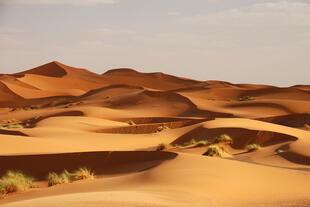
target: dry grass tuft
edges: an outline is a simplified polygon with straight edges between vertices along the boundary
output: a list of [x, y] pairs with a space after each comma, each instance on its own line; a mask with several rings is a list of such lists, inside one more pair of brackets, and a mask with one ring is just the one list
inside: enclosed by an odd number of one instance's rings
[[136, 125], [134, 121], [130, 120], [126, 122], [128, 123], [128, 124], [132, 126], [132, 125]]
[[155, 132], [157, 133], [162, 131], [165, 130], [169, 129], [169, 127], [165, 125], [161, 125], [163, 126], [159, 126], [156, 130]]
[[195, 145], [195, 147], [205, 146], [209, 144], [210, 143], [206, 140], [202, 140], [198, 141]]
[[161, 143], [157, 146], [156, 151], [160, 151], [171, 148], [172, 146], [169, 144], [165, 143]]
[[78, 180], [93, 179], [94, 177], [94, 173], [89, 169], [85, 167], [82, 167], [75, 171], [71, 174], [71, 180], [76, 181], [74, 180]]
[[29, 188], [33, 187], [33, 182], [34, 178], [27, 176], [21, 172], [12, 171], [8, 171], [0, 180], [0, 193], [3, 194], [7, 194], [11, 193], [24, 191], [29, 189]]
[[261, 146], [258, 144], [250, 144], [246, 146], [247, 151], [250, 152], [255, 151], [261, 149]]
[[249, 96], [243, 96], [245, 97], [241, 97], [240, 96], [239, 101], [248, 101], [253, 100], [256, 98]]
[[232, 138], [228, 135], [227, 134], [223, 134], [221, 135], [215, 139], [215, 142], [218, 143], [222, 142], [230, 144], [234, 143], [233, 142]]
[[71, 175], [67, 170], [65, 170], [60, 174], [58, 174], [54, 172], [49, 173], [47, 177], [48, 182], [48, 186], [53, 186], [59, 184], [68, 183], [72, 180], [70, 179]]
[[214, 157], [213, 156], [223, 157], [224, 153], [224, 151], [223, 147], [221, 147], [217, 145], [212, 145], [208, 146], [207, 151], [202, 155], [210, 156]]

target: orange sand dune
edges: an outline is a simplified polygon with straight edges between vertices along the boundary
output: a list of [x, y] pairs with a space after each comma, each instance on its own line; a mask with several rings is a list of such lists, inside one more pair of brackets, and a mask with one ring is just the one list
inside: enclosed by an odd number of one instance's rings
[[170, 90], [187, 87], [203, 83], [198, 81], [182, 78], [176, 77], [162, 73], [141, 73], [131, 69], [115, 69], [107, 72], [102, 75], [105, 81], [109, 82], [111, 84], [124, 84], [131, 85], [140, 86], [153, 89], [164, 90]]
[[[310, 86], [298, 85], [286, 88], [255, 84], [234, 84], [223, 81], [198, 81], [169, 75], [162, 73], [144, 73], [129, 69], [113, 69], [100, 75], [87, 70], [71, 67], [55, 61], [20, 73], [0, 75], [0, 176], [8, 170], [18, 170], [36, 178], [35, 187], [28, 191], [4, 196], [0, 201], [0, 205], [9, 207], [62, 206], [126, 206], [139, 207], [143, 206], [158, 207], [176, 206], [181, 207], [204, 206], [225, 207], [250, 206], [285, 207], [310, 206]], [[95, 171], [95, 179], [47, 187], [46, 175], [52, 171], [60, 172], [64, 169], [73, 170], [85, 166]], [[215, 145], [226, 150], [222, 157], [210, 157], [202, 155], [208, 150], [208, 145]], [[231, 137], [233, 143], [224, 142], [216, 143], [217, 138], [224, 133]], [[262, 147], [255, 151], [247, 151], [248, 144], [258, 144]], [[156, 150], [160, 142], [170, 147], [161, 151]]]

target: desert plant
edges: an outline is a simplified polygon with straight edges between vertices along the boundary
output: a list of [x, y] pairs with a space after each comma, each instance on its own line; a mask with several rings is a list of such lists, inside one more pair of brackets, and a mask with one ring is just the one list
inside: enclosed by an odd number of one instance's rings
[[227, 134], [223, 134], [221, 135], [215, 139], [215, 142], [218, 143], [223, 142], [227, 143], [232, 144], [233, 142], [232, 138], [228, 135]]
[[209, 144], [210, 143], [206, 140], [202, 140], [198, 141], [195, 145], [196, 147], [205, 146]]
[[65, 170], [60, 174], [58, 174], [54, 172], [49, 173], [47, 177], [48, 182], [48, 186], [53, 186], [58, 184], [69, 183], [71, 180], [71, 173], [70, 173], [66, 170]]
[[135, 125], [135, 122], [131, 120], [130, 120], [126, 122], [130, 125]]
[[156, 151], [161, 151], [167, 149], [171, 147], [170, 144], [165, 143], [161, 143], [157, 146]]
[[217, 145], [210, 145], [209, 147], [208, 145], [207, 151], [202, 155], [211, 156], [216, 156], [223, 157], [224, 151], [225, 150], [221, 147]]
[[30, 105], [28, 106], [24, 106], [23, 109], [27, 111], [28, 110], [33, 110], [38, 109], [41, 107], [34, 105]]
[[71, 180], [78, 180], [93, 179], [94, 177], [94, 173], [89, 169], [85, 167], [81, 167], [83, 168], [80, 168], [75, 171], [71, 174]]
[[11, 124], [13, 125], [0, 126], [0, 129], [8, 129], [19, 128], [23, 128], [24, 126], [20, 124]]
[[3, 194], [7, 194], [17, 192], [24, 191], [32, 187], [33, 187], [33, 183], [34, 179], [31, 177], [27, 176], [21, 172], [12, 171], [8, 171], [0, 180], [0, 193]]
[[255, 151], [260, 149], [262, 147], [258, 144], [250, 144], [246, 146], [247, 151], [250, 152]]
[[183, 143], [183, 146], [186, 146], [195, 144], [198, 142], [194, 139], [191, 139], [190, 141]]
[[310, 130], [310, 125], [308, 124], [304, 124], [304, 128], [307, 130]]
[[165, 125], [162, 125], [158, 127], [155, 132], [157, 133], [167, 129], [169, 129], [169, 127]]
[[240, 97], [239, 100], [240, 101], [247, 101], [254, 100], [254, 97], [248, 96], [242, 96], [244, 97]]

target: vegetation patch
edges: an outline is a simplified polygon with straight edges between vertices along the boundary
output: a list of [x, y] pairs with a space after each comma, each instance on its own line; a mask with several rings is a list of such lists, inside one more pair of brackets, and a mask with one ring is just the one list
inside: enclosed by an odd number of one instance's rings
[[48, 185], [49, 186], [53, 186], [58, 184], [69, 183], [70, 181], [71, 174], [66, 170], [65, 170], [60, 174], [58, 174], [54, 172], [49, 173], [47, 177]]
[[11, 124], [13, 125], [0, 126], [0, 129], [9, 129], [20, 128], [24, 128], [24, 126], [20, 124]]
[[210, 143], [206, 140], [202, 140], [198, 141], [195, 145], [195, 147], [199, 147], [208, 145]]
[[27, 190], [33, 187], [33, 184], [34, 178], [27, 176], [21, 172], [12, 171], [8, 171], [0, 180], [0, 193], [3, 195], [11, 193], [19, 192]]
[[167, 129], [169, 129], [169, 127], [165, 125], [161, 125], [163, 126], [160, 126], [157, 128], [155, 132], [157, 133]]
[[310, 130], [310, 125], [308, 124], [304, 124], [304, 128], [307, 130]]
[[85, 167], [82, 167], [71, 173], [66, 170], [65, 169], [62, 173], [58, 174], [54, 172], [49, 173], [47, 177], [48, 182], [48, 186], [52, 186], [60, 184], [68, 183], [79, 180], [92, 179], [94, 178], [94, 173], [89, 169]]
[[94, 173], [89, 169], [85, 167], [81, 167], [83, 168], [80, 168], [75, 171], [71, 174], [71, 180], [74, 181], [78, 180], [93, 179], [94, 177]]
[[255, 100], [255, 98], [250, 96], [243, 96], [245, 97], [241, 97], [240, 96], [239, 101], [246, 101]]
[[212, 156], [223, 157], [224, 153], [224, 148], [220, 146], [216, 145], [210, 145], [209, 147], [208, 145], [207, 151], [202, 155], [208, 156]]
[[156, 151], [160, 151], [168, 149], [172, 147], [170, 144], [165, 143], [161, 143], [157, 146]]
[[246, 146], [247, 151], [250, 152], [255, 151], [261, 149], [261, 146], [258, 144], [250, 144]]
[[227, 134], [223, 134], [221, 135], [215, 139], [215, 142], [218, 143], [222, 142], [230, 144], [234, 143], [233, 142], [232, 138], [228, 135]]
[[183, 143], [183, 146], [187, 146], [192, 145], [197, 143], [197, 141], [195, 139], [191, 139], [190, 141]]
[[136, 125], [134, 121], [130, 120], [126, 122], [130, 125]]

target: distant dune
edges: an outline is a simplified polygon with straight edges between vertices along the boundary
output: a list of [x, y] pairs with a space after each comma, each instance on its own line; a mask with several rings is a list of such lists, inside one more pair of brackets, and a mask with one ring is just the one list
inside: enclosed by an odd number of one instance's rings
[[[20, 73], [0, 75], [0, 177], [8, 170], [18, 170], [36, 178], [35, 188], [20, 193], [5, 195], [0, 201], [0, 205], [6, 207], [101, 206], [164, 207], [168, 206], [185, 207], [199, 206], [228, 207], [247, 206], [287, 207], [310, 206], [310, 85], [300, 85], [284, 88], [274, 86], [247, 84], [234, 84], [223, 81], [200, 81], [183, 78], [161, 73], [144, 73], [125, 68], [110, 70], [102, 74], [96, 74], [85, 69], [74, 68], [55, 61]], [[95, 171], [95, 179], [47, 187], [46, 175], [51, 171], [60, 172], [65, 169], [70, 171], [85, 166]], [[205, 156], [212, 146], [224, 151], [215, 156]], [[162, 142], [162, 150], [157, 149]]]

